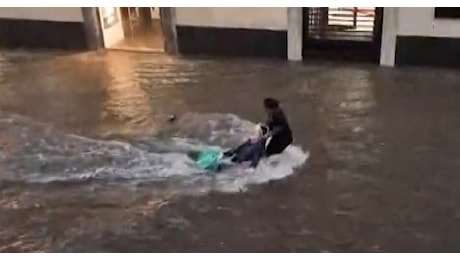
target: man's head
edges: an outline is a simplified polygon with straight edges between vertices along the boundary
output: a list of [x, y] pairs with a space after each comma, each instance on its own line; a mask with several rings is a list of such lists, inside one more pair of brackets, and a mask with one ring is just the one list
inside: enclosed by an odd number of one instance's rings
[[264, 107], [267, 111], [271, 111], [279, 108], [279, 101], [273, 98], [265, 98], [263, 102], [264, 106]]

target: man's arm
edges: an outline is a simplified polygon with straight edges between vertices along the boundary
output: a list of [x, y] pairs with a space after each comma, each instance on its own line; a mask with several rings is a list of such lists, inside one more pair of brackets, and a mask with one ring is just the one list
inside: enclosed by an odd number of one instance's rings
[[287, 123], [285, 118], [283, 114], [281, 113], [275, 113], [273, 114], [272, 114], [267, 123], [270, 129], [270, 136], [274, 136], [277, 135], [282, 132], [285, 128]]
[[274, 126], [270, 132], [270, 134], [269, 132], [270, 136], [274, 136], [282, 132], [283, 131], [283, 127], [279, 126]]

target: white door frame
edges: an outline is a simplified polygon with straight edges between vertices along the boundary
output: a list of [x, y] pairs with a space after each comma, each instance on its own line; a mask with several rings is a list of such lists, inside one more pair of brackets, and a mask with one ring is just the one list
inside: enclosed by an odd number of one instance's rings
[[[99, 7], [81, 7], [84, 20], [84, 25], [89, 49], [93, 50], [104, 49], [104, 42], [102, 30], [102, 26], [100, 20]], [[165, 42], [164, 43], [165, 53], [172, 55], [178, 55], [178, 49], [176, 27], [176, 22], [175, 7], [160, 7], [160, 13], [162, 24], [163, 33]]]

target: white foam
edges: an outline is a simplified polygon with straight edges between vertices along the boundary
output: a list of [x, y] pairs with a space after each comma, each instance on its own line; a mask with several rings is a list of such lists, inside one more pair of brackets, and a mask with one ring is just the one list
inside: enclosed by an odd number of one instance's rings
[[294, 169], [302, 165], [308, 158], [309, 154], [304, 152], [298, 147], [294, 146], [290, 146], [281, 154], [262, 159], [255, 170], [249, 170], [239, 167], [229, 168], [220, 173], [210, 177], [212, 180], [212, 189], [227, 192], [245, 191], [250, 185], [266, 183], [267, 181], [282, 179], [294, 173]]
[[175, 187], [180, 191], [207, 192], [213, 190], [227, 192], [235, 192], [247, 189], [249, 185], [265, 183], [271, 180], [280, 179], [292, 174], [296, 168], [303, 164], [308, 158], [308, 154], [299, 147], [291, 144], [282, 154], [262, 159], [257, 168], [250, 173], [238, 166], [227, 168], [218, 173], [208, 173], [198, 170], [192, 160], [187, 156], [187, 152], [208, 149], [225, 149], [239, 144], [245, 140], [254, 127], [253, 123], [230, 114], [205, 114], [191, 113], [183, 116], [177, 123], [176, 135], [181, 137], [160, 138], [147, 137], [140, 139], [124, 141], [98, 140], [75, 135], [60, 134], [47, 131], [40, 132], [41, 135], [33, 137], [37, 130], [31, 128], [30, 133], [22, 134], [23, 142], [28, 144], [33, 143], [37, 146], [32, 152], [27, 149], [12, 162], [18, 165], [12, 165], [10, 174], [2, 174], [0, 178], [7, 178], [31, 182], [45, 183], [58, 181], [63, 182], [97, 180], [136, 184], [148, 182], [158, 182], [174, 180]]

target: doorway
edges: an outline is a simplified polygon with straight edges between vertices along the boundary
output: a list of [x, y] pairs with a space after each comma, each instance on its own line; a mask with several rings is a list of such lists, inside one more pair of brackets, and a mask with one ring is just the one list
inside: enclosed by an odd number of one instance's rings
[[378, 62], [380, 54], [381, 37], [383, 14], [383, 8], [369, 7], [323, 7], [317, 8], [311, 7], [307, 7], [303, 9], [303, 49], [302, 53], [303, 57], [327, 59], [334, 59], [350, 61], [365, 61]]
[[139, 51], [156, 52], [164, 52], [164, 48], [165, 42], [162, 27], [162, 17], [160, 7], [100, 7], [99, 9], [102, 32], [104, 40], [104, 47], [107, 49], [113, 49]]

